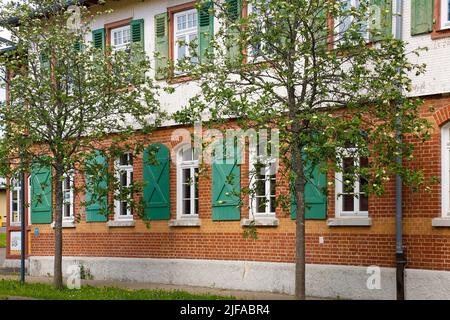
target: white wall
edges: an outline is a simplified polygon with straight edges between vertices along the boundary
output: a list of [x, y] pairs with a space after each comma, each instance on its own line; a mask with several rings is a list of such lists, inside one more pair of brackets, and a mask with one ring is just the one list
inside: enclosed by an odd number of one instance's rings
[[[418, 59], [415, 55], [410, 55], [411, 62], [416, 63], [427, 63], [426, 73], [418, 77], [411, 75], [413, 79], [413, 86], [414, 90], [411, 95], [415, 96], [419, 96], [450, 92], [450, 37], [436, 40], [432, 40], [430, 34], [426, 34], [417, 36], [411, 36], [411, 0], [405, 0], [403, 11], [403, 39], [408, 43], [407, 50], [410, 51], [420, 47], [428, 47], [428, 51], [422, 53]], [[134, 0], [130, 1], [110, 2], [109, 7], [113, 8], [114, 12], [110, 14], [98, 17], [92, 24], [92, 29], [102, 28], [105, 24], [128, 18], [139, 19], [144, 19], [144, 24], [145, 48], [149, 56], [153, 59], [154, 47], [154, 18], [155, 14], [166, 12], [167, 8], [176, 5], [187, 2], [187, 0], [165, 0], [143, 1]], [[166, 111], [173, 112], [179, 109], [187, 103], [189, 97], [191, 97], [199, 90], [193, 81], [185, 83], [178, 84], [175, 94], [163, 94], [160, 99], [163, 107]], [[395, 32], [395, 17], [393, 17], [393, 32]], [[91, 42], [91, 35], [88, 35], [86, 40]], [[104, 6], [99, 6], [100, 10], [106, 9]], [[394, 5], [393, 13], [395, 10], [395, 1], [393, 1]]]
[[[411, 0], [403, 0], [403, 39], [408, 43], [407, 50], [410, 51], [420, 47], [428, 47], [428, 52], [423, 51], [419, 59], [411, 54], [410, 58], [413, 63], [426, 63], [427, 67], [425, 74], [419, 77], [413, 77], [413, 85], [414, 91], [411, 95], [418, 96], [427, 95], [450, 92], [450, 37], [434, 40], [431, 39], [431, 34], [427, 34], [411, 36]], [[393, 28], [395, 31], [395, 23]]]
[[[143, 1], [132, 0], [130, 1], [110, 2], [109, 6], [97, 6], [101, 12], [107, 8], [112, 8], [113, 12], [106, 15], [98, 16], [91, 25], [92, 30], [103, 28], [105, 24], [129, 18], [136, 19], [144, 19], [144, 43], [147, 54], [153, 61], [153, 57], [155, 49], [154, 42], [155, 38], [154, 33], [154, 16], [167, 11], [167, 8], [184, 3], [190, 2], [186, 0], [165, 0]], [[198, 92], [198, 88], [193, 81], [175, 85], [178, 89], [172, 94], [167, 94], [163, 93], [160, 99], [161, 104], [164, 110], [171, 112], [178, 110], [187, 103], [188, 99], [193, 96]], [[86, 41], [90, 42], [92, 39], [92, 34], [86, 36]], [[154, 71], [150, 72], [153, 76]]]

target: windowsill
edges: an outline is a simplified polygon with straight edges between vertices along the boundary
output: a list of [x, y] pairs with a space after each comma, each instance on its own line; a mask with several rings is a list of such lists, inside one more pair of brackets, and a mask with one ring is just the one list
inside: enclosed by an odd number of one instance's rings
[[191, 81], [196, 80], [196, 77], [193, 76], [188, 74], [180, 74], [178, 75], [174, 74], [176, 75], [171, 75], [167, 81], [170, 84], [178, 84]]
[[107, 222], [107, 226], [110, 228], [130, 227], [135, 227], [135, 221], [133, 220], [111, 220]]
[[15, 223], [10, 223], [9, 226], [12, 227], [21, 227], [21, 223], [19, 222], [13, 222]]
[[450, 217], [442, 217], [438, 218], [433, 218], [432, 221], [432, 227], [450, 227]]
[[338, 218], [331, 218], [327, 220], [327, 225], [330, 227], [344, 227], [349, 226], [364, 227], [368, 227], [372, 225], [372, 219], [367, 217], [342, 217]]
[[446, 29], [433, 30], [431, 33], [431, 39], [434, 40], [443, 38], [450, 37], [450, 28], [444, 28]]
[[275, 217], [258, 217], [260, 218], [250, 219], [242, 219], [241, 222], [241, 226], [244, 227], [248, 227], [252, 226], [259, 227], [277, 227], [279, 224], [279, 220]]
[[200, 227], [201, 225], [201, 220], [198, 218], [180, 218], [176, 219], [173, 219], [168, 222], [169, 227]]
[[[62, 228], [76, 228], [76, 225], [74, 221], [63, 221], [62, 224]], [[55, 223], [54, 221], [51, 225], [51, 228], [55, 229]]]

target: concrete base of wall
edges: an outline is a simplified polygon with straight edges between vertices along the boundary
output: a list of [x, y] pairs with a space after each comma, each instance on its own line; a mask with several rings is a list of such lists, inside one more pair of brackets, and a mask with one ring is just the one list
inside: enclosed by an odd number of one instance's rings
[[[17, 259], [6, 259], [3, 264], [4, 265], [0, 265], [0, 267], [7, 268], [20, 269], [21, 265], [21, 261]], [[25, 267], [28, 268], [28, 266], [29, 260], [25, 260]]]
[[[69, 266], [81, 266], [97, 280], [111, 280], [155, 283], [205, 287], [290, 294], [294, 294], [294, 264], [286, 263], [239, 261], [166, 259], [141, 259], [90, 257], [63, 257], [63, 268], [66, 277]], [[380, 268], [380, 278], [379, 289], [368, 289], [367, 284], [369, 278], [372, 274], [366, 267], [331, 265], [307, 265], [307, 296], [349, 299], [396, 299], [395, 268]], [[406, 299], [450, 299], [450, 272], [406, 269]], [[53, 274], [53, 257], [30, 257], [29, 261], [30, 265], [29, 272], [31, 276], [47, 276]]]

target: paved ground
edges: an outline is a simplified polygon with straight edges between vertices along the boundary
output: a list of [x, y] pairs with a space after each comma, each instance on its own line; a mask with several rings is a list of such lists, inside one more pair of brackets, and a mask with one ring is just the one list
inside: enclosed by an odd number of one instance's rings
[[[234, 290], [228, 290], [212, 288], [198, 287], [181, 286], [161, 284], [140, 283], [134, 282], [117, 282], [93, 280], [83, 280], [81, 284], [102, 287], [106, 286], [109, 287], [117, 287], [137, 290], [138, 289], [151, 289], [174, 290], [181, 290], [196, 294], [206, 294], [226, 296], [233, 296], [238, 299], [249, 300], [293, 300], [293, 296], [283, 294], [255, 292]], [[52, 279], [45, 277], [27, 277], [25, 281], [32, 283], [52, 283]], [[0, 279], [10, 280], [14, 279], [15, 281], [19, 277], [15, 275], [10, 275], [0, 274]]]

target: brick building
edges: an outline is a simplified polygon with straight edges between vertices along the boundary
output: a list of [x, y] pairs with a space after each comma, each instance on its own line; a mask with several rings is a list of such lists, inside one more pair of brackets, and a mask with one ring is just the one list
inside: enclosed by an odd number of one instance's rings
[[[159, 144], [161, 161], [159, 168], [146, 168], [141, 156], [131, 160], [127, 155], [120, 159], [120, 164], [128, 179], [147, 180], [148, 170], [159, 173], [157, 181], [162, 191], [154, 210], [150, 211], [151, 227], [147, 228], [141, 220], [117, 203], [117, 210], [107, 218], [94, 214], [97, 209], [79, 206], [86, 194], [73, 194], [69, 179], [64, 191], [71, 200], [64, 213], [64, 265], [81, 264], [88, 268], [95, 279], [114, 279], [217, 287], [223, 288], [294, 293], [295, 222], [289, 214], [267, 205], [263, 212], [253, 212], [248, 205], [238, 209], [232, 204], [226, 207], [218, 200], [221, 195], [214, 186], [214, 167], [209, 175], [199, 175], [198, 190], [183, 183], [186, 177], [195, 177], [199, 165], [188, 146], [174, 144], [170, 137], [180, 126], [167, 126], [160, 128], [147, 137], [148, 145]], [[413, 62], [427, 62], [427, 74], [415, 79], [413, 95], [424, 99], [421, 115], [433, 124], [432, 139], [416, 147], [414, 165], [423, 169], [427, 177], [440, 176], [441, 183], [432, 186], [429, 192], [415, 192], [403, 187], [403, 239], [407, 260], [405, 286], [406, 298], [450, 298], [450, 123], [450, 53], [450, 2], [442, 0], [406, 0], [401, 11], [401, 20], [392, 15], [391, 33], [401, 26], [401, 36], [408, 44], [408, 50], [425, 45], [430, 49]], [[354, 197], [345, 203], [330, 189], [328, 199], [313, 194], [315, 206], [307, 214], [307, 295], [355, 298], [395, 298], [396, 234], [396, 187], [393, 179], [386, 185], [386, 194], [382, 197]], [[86, 42], [116, 44], [114, 39], [130, 37], [130, 33], [138, 32], [149, 55], [155, 51], [166, 50], [170, 58], [176, 58], [176, 49], [169, 39], [187, 32], [198, 32], [195, 25], [191, 30], [179, 30], [172, 21], [179, 17], [189, 19], [195, 15], [194, 3], [187, 3], [183, 0], [154, 0], [150, 1], [118, 1], [107, 4], [115, 10], [112, 14], [98, 17], [92, 24], [93, 34], [86, 36]], [[52, 192], [50, 188], [43, 191], [47, 201], [39, 206], [31, 204], [28, 209], [26, 247], [30, 274], [45, 275], [52, 272], [53, 237]], [[7, 264], [16, 264], [19, 252], [10, 239], [17, 239], [19, 228], [17, 201], [20, 185], [8, 191]], [[161, 96], [162, 104], [172, 113], [197, 90], [194, 83], [183, 82], [174, 95]], [[381, 266], [381, 289], [369, 290], [367, 284], [369, 266]], [[251, 153], [246, 150], [244, 165], [231, 168], [241, 177], [240, 185], [248, 184]], [[25, 189], [27, 201], [30, 197], [34, 179], [51, 179], [51, 171], [33, 173]], [[276, 184], [275, 193], [280, 194], [289, 190], [285, 180], [278, 176], [268, 180], [267, 190], [272, 190], [270, 183]], [[252, 219], [256, 220], [258, 240], [243, 238], [243, 232]], [[397, 12], [396, 1], [383, 0], [392, 12]], [[75, 184], [82, 187], [85, 177], [74, 175]], [[268, 191], [268, 204], [273, 193]], [[169, 161], [172, 151], [175, 156]]]

